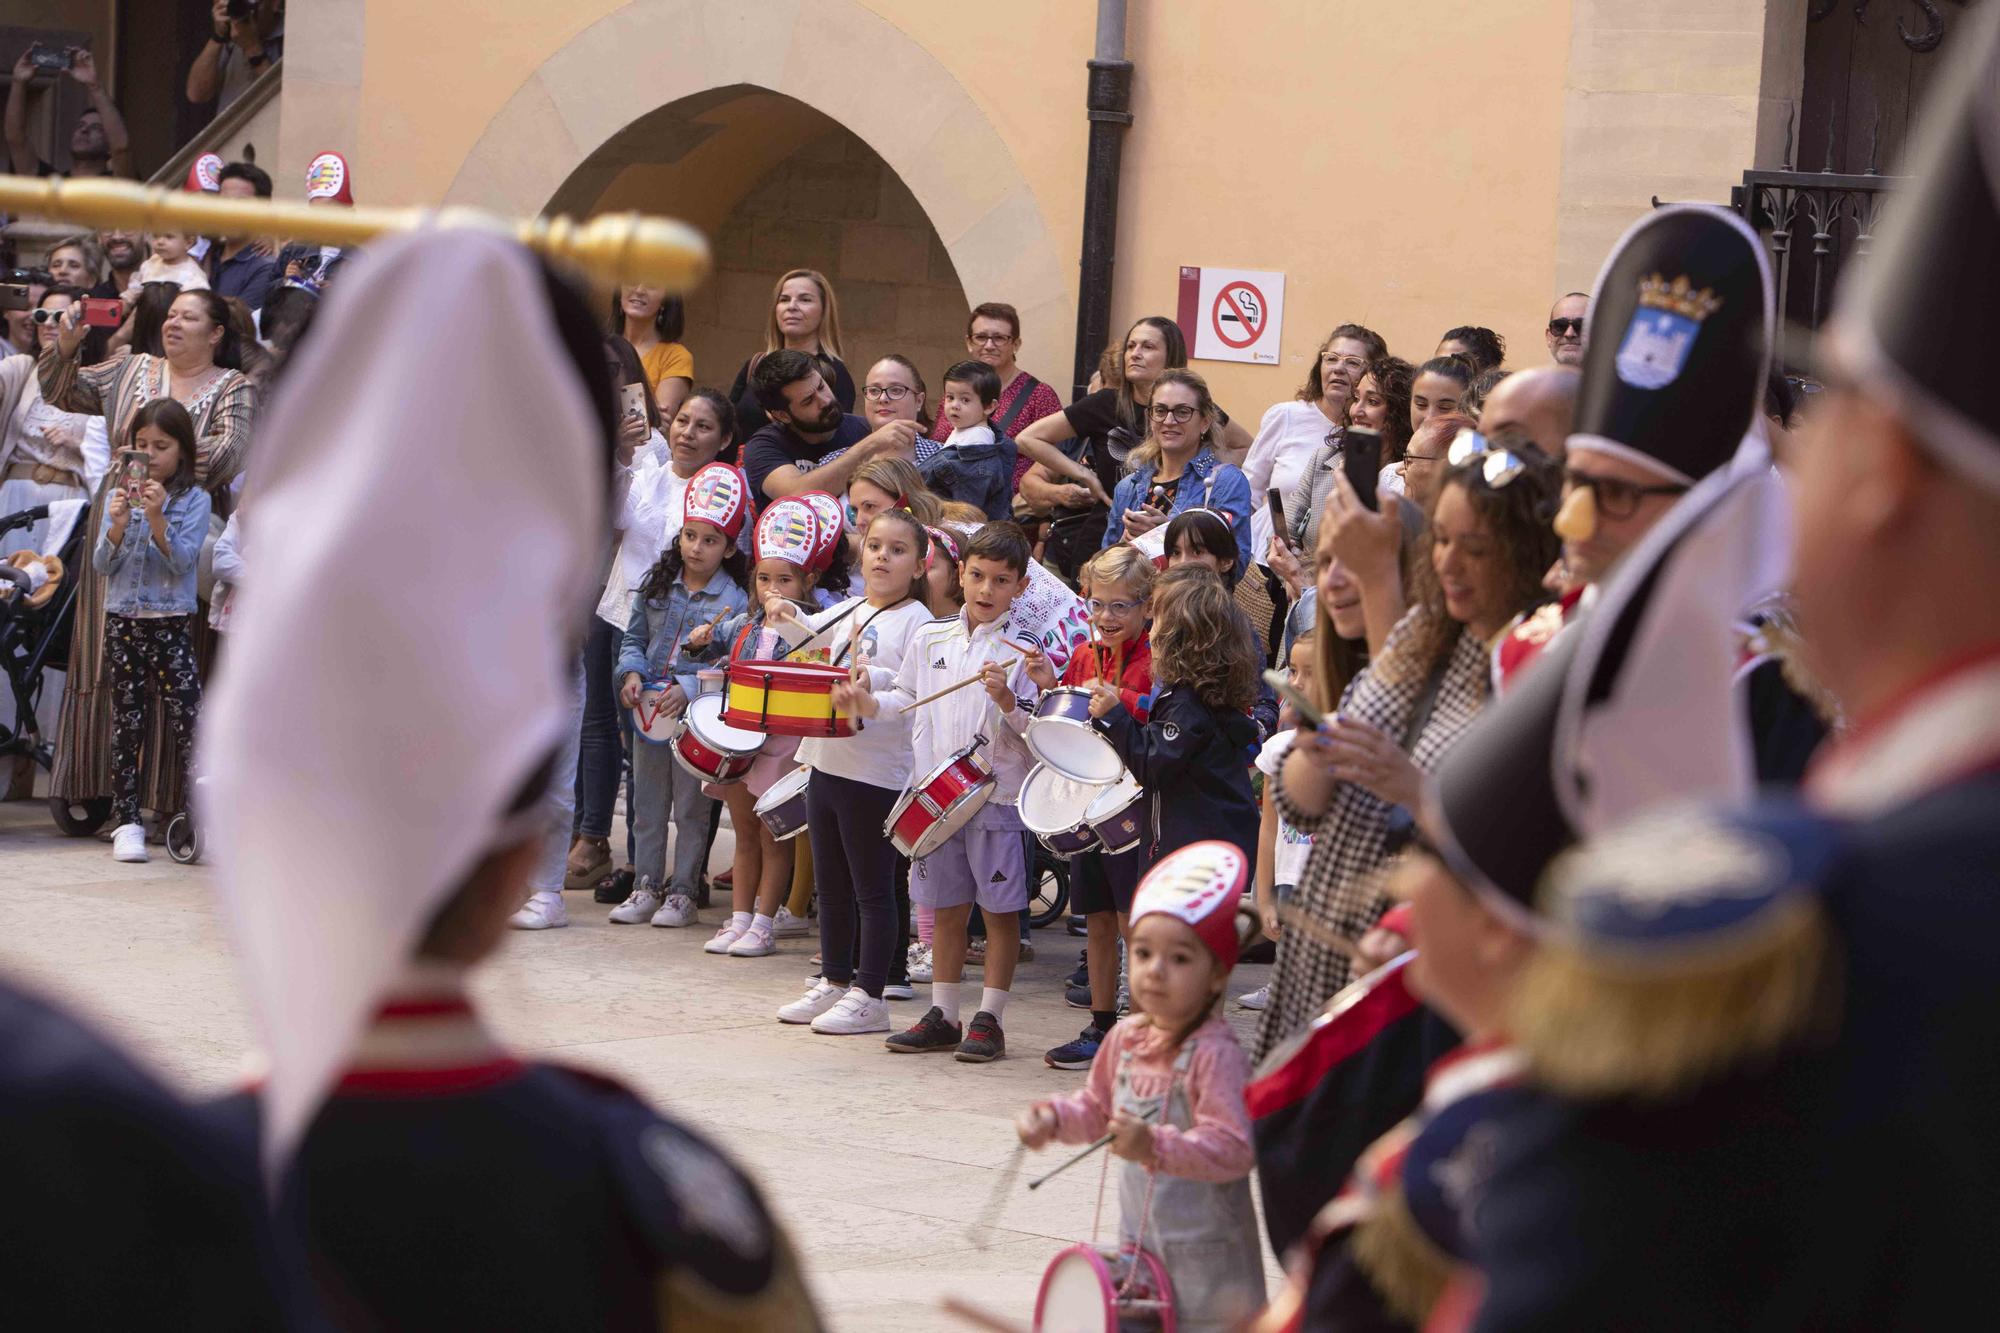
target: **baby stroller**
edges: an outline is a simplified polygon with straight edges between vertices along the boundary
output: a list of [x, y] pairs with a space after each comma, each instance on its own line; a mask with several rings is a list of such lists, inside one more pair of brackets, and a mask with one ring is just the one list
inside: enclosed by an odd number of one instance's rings
[[[0, 726], [0, 772], [10, 771], [17, 757], [25, 754], [45, 771], [53, 765], [54, 744], [40, 734], [37, 719], [45, 671], [67, 670], [73, 609], [78, 583], [72, 573], [86, 557], [83, 544], [90, 527], [87, 509], [77, 517], [59, 551], [39, 558], [47, 573], [46, 582], [31, 590], [25, 572], [11, 573], [34, 560], [26, 552], [5, 562], [6, 571], [0, 571], [0, 669], [4, 669], [14, 708], [13, 726]], [[64, 832], [79, 836], [92, 833], [110, 817], [109, 799], [72, 803], [52, 800], [52, 814]], [[0, 516], [0, 538], [48, 518], [51, 507], [44, 505]]]

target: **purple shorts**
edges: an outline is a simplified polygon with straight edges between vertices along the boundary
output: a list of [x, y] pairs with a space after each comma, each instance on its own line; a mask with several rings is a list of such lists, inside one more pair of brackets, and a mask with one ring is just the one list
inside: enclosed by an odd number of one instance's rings
[[1022, 825], [1013, 806], [990, 803], [963, 829], [932, 854], [911, 864], [910, 899], [918, 905], [934, 909], [964, 906], [975, 902], [984, 913], [1015, 913], [1028, 906], [1029, 890]]

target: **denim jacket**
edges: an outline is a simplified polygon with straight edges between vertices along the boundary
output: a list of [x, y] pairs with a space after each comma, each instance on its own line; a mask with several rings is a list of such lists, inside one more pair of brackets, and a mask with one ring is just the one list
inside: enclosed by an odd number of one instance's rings
[[107, 576], [104, 605], [108, 613], [129, 616], [158, 616], [192, 614], [197, 610], [197, 566], [212, 510], [209, 495], [193, 484], [178, 494], [169, 494], [164, 511], [169, 553], [164, 555], [153, 540], [151, 526], [141, 510], [131, 510], [122, 541], [114, 548], [109, 539], [111, 519], [106, 505], [92, 553], [92, 568]]
[[[1204, 447], [1189, 462], [1173, 500], [1168, 520], [1189, 509], [1203, 506], [1205, 494], [1207, 506], [1227, 513], [1236, 538], [1238, 553], [1231, 582], [1239, 580], [1251, 559], [1250, 513], [1252, 502], [1248, 481], [1240, 468], [1219, 462], [1211, 450]], [[1142, 466], [1119, 482], [1113, 493], [1113, 503], [1102, 546], [1107, 548], [1124, 540], [1123, 516], [1127, 509], [1141, 507], [1154, 482], [1158, 464]]]
[[744, 591], [719, 569], [700, 592], [691, 592], [678, 576], [664, 599], [644, 598], [635, 600], [629, 625], [623, 635], [613, 680], [614, 690], [627, 673], [635, 673], [650, 682], [671, 675], [691, 700], [697, 692], [696, 675], [702, 663], [684, 649], [686, 639], [694, 630], [724, 612], [735, 614], [748, 609], [749, 600]]
[[1004, 521], [1012, 518], [1013, 472], [1018, 453], [1015, 441], [1008, 436], [974, 443], [949, 444], [918, 467], [930, 490], [942, 498], [973, 504], [984, 511], [989, 521]]

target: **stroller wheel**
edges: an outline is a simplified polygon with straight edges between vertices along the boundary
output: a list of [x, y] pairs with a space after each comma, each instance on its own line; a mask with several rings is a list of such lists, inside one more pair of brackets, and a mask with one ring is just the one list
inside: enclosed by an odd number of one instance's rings
[[52, 796], [48, 801], [52, 818], [62, 832], [71, 837], [87, 837], [97, 832], [111, 816], [111, 800], [107, 797], [71, 801]]
[[199, 860], [201, 849], [198, 831], [187, 813], [183, 812], [172, 817], [164, 831], [164, 840], [169, 856], [178, 864], [191, 864]]

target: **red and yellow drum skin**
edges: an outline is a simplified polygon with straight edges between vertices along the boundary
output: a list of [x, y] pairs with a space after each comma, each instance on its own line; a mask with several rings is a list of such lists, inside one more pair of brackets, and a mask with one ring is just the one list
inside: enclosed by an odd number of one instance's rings
[[730, 726], [771, 735], [806, 737], [847, 737], [859, 730], [852, 715], [834, 710], [830, 696], [833, 685], [850, 678], [845, 668], [811, 663], [746, 660], [730, 663], [727, 674], [727, 695], [723, 721]]

